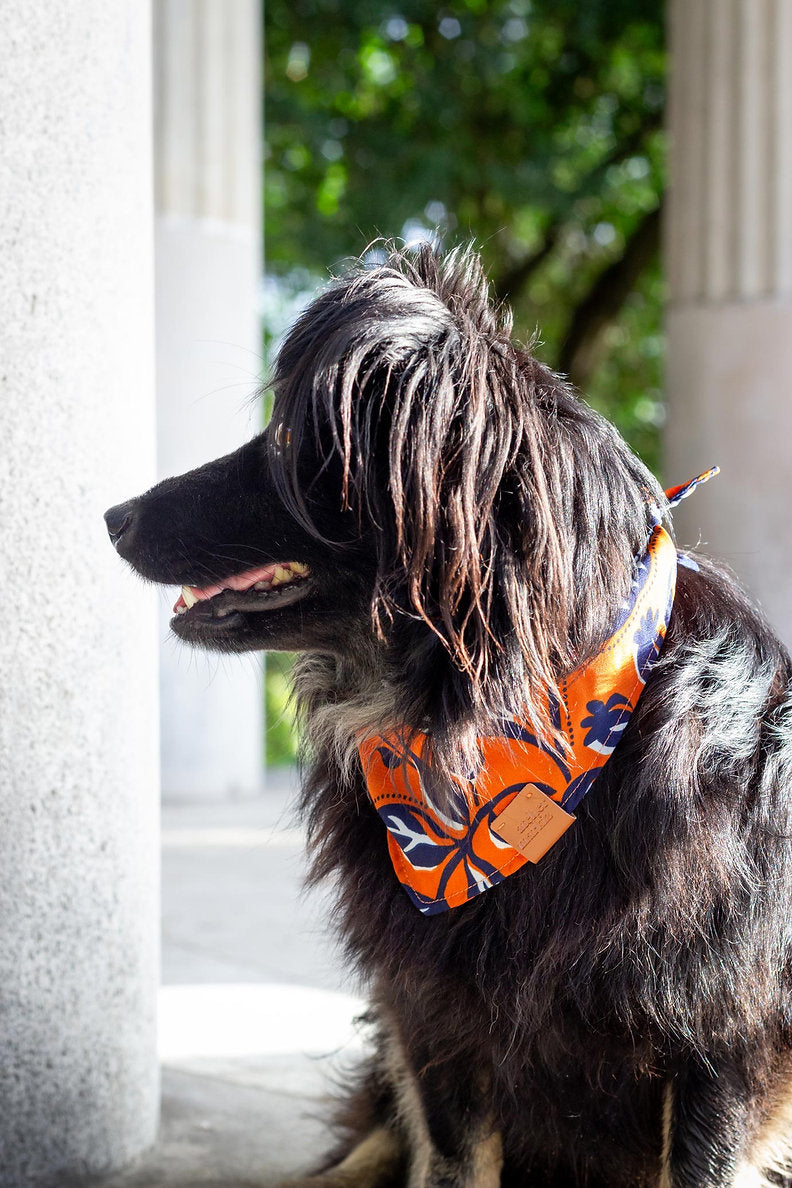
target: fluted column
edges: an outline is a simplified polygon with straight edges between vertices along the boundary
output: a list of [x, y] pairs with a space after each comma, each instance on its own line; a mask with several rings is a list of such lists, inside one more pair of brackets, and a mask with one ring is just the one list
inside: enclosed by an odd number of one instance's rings
[[[155, 125], [158, 466], [160, 477], [177, 474], [234, 449], [261, 425], [259, 404], [250, 400], [262, 376], [258, 300], [260, 281], [260, 41], [258, 0], [155, 0]], [[258, 792], [263, 780], [263, 717], [260, 661], [254, 658], [218, 658], [187, 650], [169, 635], [170, 601], [163, 599], [161, 617], [162, 780], [165, 797], [215, 799]]]
[[102, 517], [104, 509], [154, 479], [153, 270], [149, 5], [141, 0], [6, 0], [0, 7], [0, 327], [0, 582], [3, 614], [0, 647], [0, 1181], [3, 1188], [55, 1188], [92, 1182], [92, 1175], [119, 1167], [153, 1141], [159, 1108], [155, 1029], [159, 929], [156, 632], [153, 596], [123, 566], [110, 546]]
[[723, 474], [675, 513], [678, 537], [689, 544], [701, 539], [711, 553], [724, 557], [762, 603], [769, 617], [792, 645], [792, 315], [792, 6], [792, 0], [672, 0], [670, 14], [671, 79], [670, 84], [671, 189], [666, 241], [669, 282], [667, 481], [677, 483], [717, 461]]

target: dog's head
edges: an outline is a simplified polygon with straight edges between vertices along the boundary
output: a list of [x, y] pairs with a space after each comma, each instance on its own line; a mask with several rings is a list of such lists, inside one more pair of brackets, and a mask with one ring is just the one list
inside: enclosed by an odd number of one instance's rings
[[281, 348], [273, 380], [274, 410], [268, 429], [234, 453], [157, 487], [107, 513], [108, 528], [118, 551], [141, 575], [156, 582], [190, 587], [171, 626], [188, 643], [216, 650], [285, 649], [374, 658], [398, 722], [430, 733], [441, 757], [471, 755], [475, 731], [517, 705], [533, 706], [539, 724], [549, 689], [595, 650], [607, 633], [646, 540], [650, 508], [664, 502], [657, 484], [608, 423], [578, 400], [566, 384], [511, 341], [509, 316], [492, 305], [478, 257], [469, 249], [443, 255], [426, 247], [416, 254], [396, 250], [375, 267], [355, 266], [318, 296], [299, 318]]

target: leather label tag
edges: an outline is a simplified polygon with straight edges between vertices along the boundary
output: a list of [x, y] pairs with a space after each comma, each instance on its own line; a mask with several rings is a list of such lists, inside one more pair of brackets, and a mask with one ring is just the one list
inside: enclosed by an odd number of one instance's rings
[[515, 796], [509, 805], [493, 822], [491, 828], [506, 842], [532, 862], [536, 864], [564, 833], [576, 819], [532, 784], [526, 784]]

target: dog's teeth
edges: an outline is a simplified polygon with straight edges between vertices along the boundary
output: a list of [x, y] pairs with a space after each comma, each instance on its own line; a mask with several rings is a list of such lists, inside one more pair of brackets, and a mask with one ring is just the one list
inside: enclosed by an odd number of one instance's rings
[[265, 580], [258, 582], [252, 587], [256, 590], [266, 590], [270, 588], [270, 582]]
[[275, 572], [271, 581], [272, 586], [274, 586], [289, 581], [291, 576], [288, 570], [280, 566], [275, 569]]
[[177, 605], [174, 609], [177, 615], [182, 615], [187, 613], [187, 606], [181, 606]]
[[181, 590], [181, 596], [185, 603], [188, 609], [195, 605], [199, 601], [193, 593], [189, 586], [183, 586]]
[[308, 566], [303, 563], [297, 562], [291, 562], [291, 568], [292, 572], [301, 576], [305, 576], [308, 572]]

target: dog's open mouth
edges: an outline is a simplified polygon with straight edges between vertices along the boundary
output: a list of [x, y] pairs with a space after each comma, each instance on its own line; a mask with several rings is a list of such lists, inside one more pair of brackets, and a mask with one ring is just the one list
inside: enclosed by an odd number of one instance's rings
[[228, 620], [235, 614], [268, 612], [292, 604], [305, 596], [313, 585], [308, 567], [304, 563], [294, 561], [272, 563], [249, 570], [204, 587], [183, 586], [180, 595], [173, 608], [176, 616], [206, 623]]

